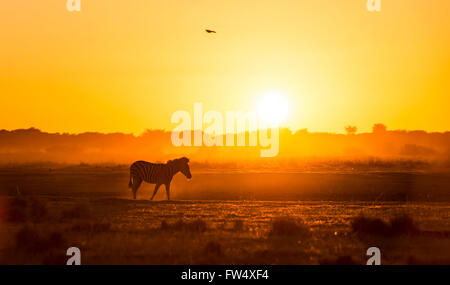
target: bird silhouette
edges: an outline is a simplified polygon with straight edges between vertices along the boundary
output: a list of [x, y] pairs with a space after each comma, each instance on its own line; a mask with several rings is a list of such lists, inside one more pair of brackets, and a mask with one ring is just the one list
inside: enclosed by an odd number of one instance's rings
[[208, 33], [216, 33], [216, 31], [207, 29], [204, 30]]

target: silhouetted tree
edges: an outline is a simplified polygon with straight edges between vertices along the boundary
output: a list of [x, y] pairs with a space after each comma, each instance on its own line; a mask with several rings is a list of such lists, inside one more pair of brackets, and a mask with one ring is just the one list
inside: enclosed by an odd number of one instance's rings
[[375, 124], [373, 126], [372, 132], [375, 133], [379, 133], [386, 132], [387, 128], [386, 125], [379, 123]]
[[354, 135], [357, 131], [357, 127], [355, 126], [349, 126], [351, 125], [345, 127], [345, 128], [347, 135]]

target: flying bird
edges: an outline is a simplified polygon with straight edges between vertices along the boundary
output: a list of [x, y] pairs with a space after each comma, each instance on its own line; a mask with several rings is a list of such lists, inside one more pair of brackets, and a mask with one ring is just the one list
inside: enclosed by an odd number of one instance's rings
[[208, 33], [216, 33], [216, 31], [207, 29], [205, 31]]

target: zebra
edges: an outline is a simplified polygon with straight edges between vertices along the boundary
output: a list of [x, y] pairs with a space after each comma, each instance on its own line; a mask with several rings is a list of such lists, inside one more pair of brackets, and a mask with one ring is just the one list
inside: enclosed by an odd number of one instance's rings
[[156, 184], [151, 200], [153, 199], [161, 185], [164, 184], [166, 189], [167, 199], [170, 200], [170, 184], [173, 176], [179, 172], [183, 173], [189, 180], [192, 177], [188, 163], [189, 159], [185, 157], [176, 159], [167, 161], [167, 163], [151, 163], [144, 161], [137, 161], [132, 164], [130, 168], [129, 188], [131, 188], [133, 192], [133, 198], [136, 199], [136, 193], [142, 182], [143, 181], [152, 184]]

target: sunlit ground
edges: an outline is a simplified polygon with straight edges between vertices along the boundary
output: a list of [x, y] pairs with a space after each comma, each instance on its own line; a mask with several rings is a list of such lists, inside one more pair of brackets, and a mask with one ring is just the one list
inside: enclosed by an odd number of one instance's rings
[[[138, 192], [138, 200], [133, 200], [128, 184], [128, 169], [124, 167], [71, 166], [54, 169], [35, 167], [11, 167], [0, 170], [0, 264], [66, 264], [66, 248], [74, 246], [81, 248], [82, 264], [365, 264], [367, 260], [366, 251], [369, 247], [380, 247], [383, 264], [450, 264], [450, 198], [448, 193], [450, 177], [447, 173], [384, 172], [366, 173], [196, 173], [189, 182], [182, 176], [176, 176], [172, 186], [173, 201], [166, 201], [164, 186], [155, 197], [157, 201], [148, 201], [154, 187], [145, 183]], [[363, 226], [368, 225], [368, 233], [353, 229], [352, 224], [358, 216], [381, 219], [372, 224], [363, 220]], [[416, 229], [405, 221], [386, 229], [393, 218], [405, 216], [412, 220]]]
[[[98, 199], [42, 197], [27, 199], [27, 205], [45, 205], [47, 212], [43, 218], [27, 216], [24, 222], [3, 221], [1, 229], [2, 241], [1, 262], [8, 264], [54, 264], [64, 263], [66, 247], [77, 246], [82, 250], [82, 263], [89, 264], [318, 264], [335, 261], [340, 257], [347, 257], [356, 264], [364, 264], [367, 259], [365, 252], [371, 245], [381, 248], [383, 264], [436, 263], [450, 263], [450, 221], [449, 217], [450, 203], [430, 203], [408, 204], [396, 202], [373, 203], [359, 202], [282, 202], [183, 201], [156, 202], [121, 199]], [[407, 215], [415, 221], [423, 234], [392, 237], [374, 236], [360, 236], [352, 231], [351, 220], [361, 214], [386, 220], [396, 216]], [[291, 221], [302, 220], [309, 233], [291, 234], [282, 231], [273, 232], [273, 222], [279, 217], [287, 217]], [[26, 238], [20, 239], [17, 233], [27, 224], [28, 235], [36, 235], [41, 244], [34, 244]], [[7, 203], [16, 203], [14, 198]], [[44, 242], [53, 239], [53, 243]]]

